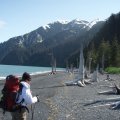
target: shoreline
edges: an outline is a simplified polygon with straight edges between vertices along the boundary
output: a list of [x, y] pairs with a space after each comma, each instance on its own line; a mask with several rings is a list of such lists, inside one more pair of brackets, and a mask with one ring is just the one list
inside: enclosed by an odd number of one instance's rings
[[[104, 106], [99, 108], [100, 107], [92, 107], [95, 106], [102, 105], [112, 103], [110, 102], [101, 102], [93, 103], [96, 101], [104, 100], [108, 98], [111, 98], [120, 97], [120, 95], [109, 94], [103, 95], [99, 95], [98, 92], [109, 89], [106, 87], [102, 87], [102, 85], [113, 85], [114, 83], [119, 84], [120, 80], [120, 75], [110, 75], [110, 77], [115, 80], [113, 81], [104, 81], [105, 77], [106, 79], [106, 74], [104, 75], [99, 75], [99, 81], [94, 83], [90, 85], [86, 85], [85, 87], [73, 86], [65, 86], [65, 83], [69, 81], [75, 80], [75, 75], [77, 74], [72, 74], [65, 72], [58, 72], [55, 74], [44, 74], [36, 75], [32, 76], [31, 87], [31, 88], [33, 95], [39, 95], [40, 99], [40, 102], [35, 104], [34, 117], [35, 120], [118, 120], [120, 119], [120, 115], [119, 110], [112, 110]], [[10, 120], [11, 118], [10, 114], [8, 112], [5, 116], [5, 120]], [[28, 116], [28, 119], [31, 119], [31, 110]], [[2, 87], [1, 83], [0, 85], [0, 89]], [[0, 116], [2, 116], [1, 113]], [[60, 86], [62, 87], [57, 87]]]
[[[34, 76], [44, 76], [44, 75], [49, 74], [51, 73], [51, 71], [44, 71], [44, 72], [33, 72], [33, 73], [30, 73], [30, 75], [34, 77]], [[6, 76], [0, 76], [0, 81], [5, 80], [6, 77], [7, 77], [7, 75]], [[58, 70], [56, 71], [58, 73], [58, 72], [66, 72], [64, 70]], [[20, 79], [22, 75], [16, 75], [16, 74], [12, 74], [19, 77]], [[29, 72], [28, 73], [29, 73]], [[9, 75], [9, 74], [8, 74]]]
[[[57, 87], [55, 88], [50, 88], [48, 87], [59, 85], [61, 85], [61, 83], [62, 82], [58, 81], [58, 78], [62, 79], [61, 78], [61, 74], [64, 74], [64, 72], [60, 71], [61, 72], [56, 72], [58, 73], [51, 75], [53, 74], [48, 73], [33, 75], [31, 75], [32, 80], [31, 81], [31, 88], [33, 96], [38, 95], [40, 96], [40, 102], [35, 104], [36, 108], [35, 106], [35, 113], [34, 117], [35, 115], [35, 120], [47, 120], [48, 118], [52, 120], [51, 117], [52, 117], [51, 115], [55, 112], [53, 112], [54, 110], [52, 106], [53, 106], [53, 104], [51, 100], [51, 98], [57, 94]], [[11, 119], [10, 113], [6, 112], [5, 116], [5, 120]], [[0, 81], [0, 90], [2, 90], [4, 83], [4, 81]], [[28, 119], [31, 119], [31, 110], [28, 116]], [[43, 87], [43, 89], [38, 89], [42, 87]], [[0, 113], [0, 116], [2, 116], [2, 113]]]

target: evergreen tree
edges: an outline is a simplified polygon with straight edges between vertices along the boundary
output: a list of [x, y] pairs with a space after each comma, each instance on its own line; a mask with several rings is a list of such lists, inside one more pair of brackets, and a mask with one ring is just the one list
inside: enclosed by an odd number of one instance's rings
[[109, 41], [105, 41], [104, 38], [100, 44], [99, 48], [98, 49], [98, 60], [100, 64], [100, 68], [101, 66], [102, 68], [103, 69], [108, 66], [109, 66], [110, 60], [110, 50], [111, 52]]
[[119, 61], [120, 63], [120, 45], [118, 43], [117, 37], [115, 36], [112, 42], [111, 49], [111, 62], [112, 66], [119, 67], [120, 65]]

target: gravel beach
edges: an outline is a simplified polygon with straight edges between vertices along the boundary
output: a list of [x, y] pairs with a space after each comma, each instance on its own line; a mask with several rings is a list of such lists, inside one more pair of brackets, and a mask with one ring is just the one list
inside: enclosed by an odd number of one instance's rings
[[[56, 72], [58, 73], [53, 75], [51, 74], [45, 74], [32, 76], [31, 90], [32, 90], [33, 95], [39, 95], [40, 97], [40, 102], [31, 107], [35, 109], [32, 112], [30, 107], [30, 112], [28, 115], [28, 120], [31, 120], [32, 114], [34, 115], [34, 119], [32, 120], [119, 120], [120, 118], [120, 109], [113, 110], [108, 107], [104, 106], [100, 107], [93, 107], [95, 106], [102, 105], [114, 102], [116, 101], [107, 101], [108, 98], [113, 98], [120, 97], [120, 95], [110, 94], [99, 95], [98, 92], [100, 92], [106, 90], [111, 90], [113, 89], [105, 86], [112, 86], [115, 82], [118, 86], [120, 82], [120, 75], [110, 75], [110, 78], [115, 79], [111, 81], [105, 81], [106, 77], [106, 74], [102, 75], [99, 75], [99, 81], [97, 82], [93, 82], [93, 84], [86, 85], [85, 87], [73, 86], [65, 86], [65, 83], [71, 81], [75, 81], [75, 76], [77, 75], [64, 72]], [[6, 112], [4, 116], [4, 120], [11, 120], [11, 118], [10, 113]], [[4, 81], [0, 81], [0, 90], [2, 89]], [[2, 120], [3, 118], [2, 112], [0, 109], [0, 119]]]

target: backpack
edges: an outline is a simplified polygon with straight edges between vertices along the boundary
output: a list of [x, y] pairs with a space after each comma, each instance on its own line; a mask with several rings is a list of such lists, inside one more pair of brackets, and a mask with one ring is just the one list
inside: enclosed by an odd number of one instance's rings
[[6, 112], [4, 111], [13, 112], [18, 109], [20, 108], [20, 104], [17, 104], [16, 101], [18, 100], [20, 93], [21, 95], [22, 89], [22, 84], [20, 84], [20, 80], [18, 79], [19, 78], [13, 75], [10, 75], [6, 77], [6, 79], [4, 87], [2, 90], [2, 96], [0, 102], [0, 108], [4, 109], [3, 110], [3, 114], [4, 113]]

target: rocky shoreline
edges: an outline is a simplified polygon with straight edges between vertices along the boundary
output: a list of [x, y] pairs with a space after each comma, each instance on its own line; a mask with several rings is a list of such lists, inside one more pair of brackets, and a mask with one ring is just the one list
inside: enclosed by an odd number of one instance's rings
[[[119, 120], [120, 118], [120, 114], [119, 109], [115, 110], [110, 109], [110, 108], [105, 106], [99, 107], [93, 107], [96, 106], [111, 103], [110, 101], [103, 101], [106, 99], [111, 98], [120, 97], [120, 95], [111, 94], [99, 95], [98, 92], [105, 90], [111, 90], [111, 88], [105, 87], [102, 86], [111, 86], [115, 83], [119, 85], [120, 81], [120, 75], [110, 75], [110, 77], [114, 80], [109, 81], [105, 81], [106, 77], [106, 73], [105, 75], [99, 75], [99, 81], [92, 84], [86, 85], [85, 87], [73, 86], [65, 86], [65, 83], [69, 81], [75, 80], [75, 75], [73, 74], [68, 73], [64, 72], [57, 72], [59, 73], [53, 75], [51, 74], [47, 74], [32, 76], [31, 90], [32, 90], [33, 95], [39, 95], [40, 97], [40, 102], [35, 104], [34, 109], [34, 120]], [[4, 120], [10, 120], [11, 118], [10, 113], [6, 113], [4, 117]], [[28, 115], [28, 120], [31, 120], [32, 112], [30, 108], [30, 112]], [[3, 85], [3, 81], [0, 81], [0, 90], [2, 89]], [[0, 113], [0, 118], [3, 119], [2, 112], [1, 110]]]

